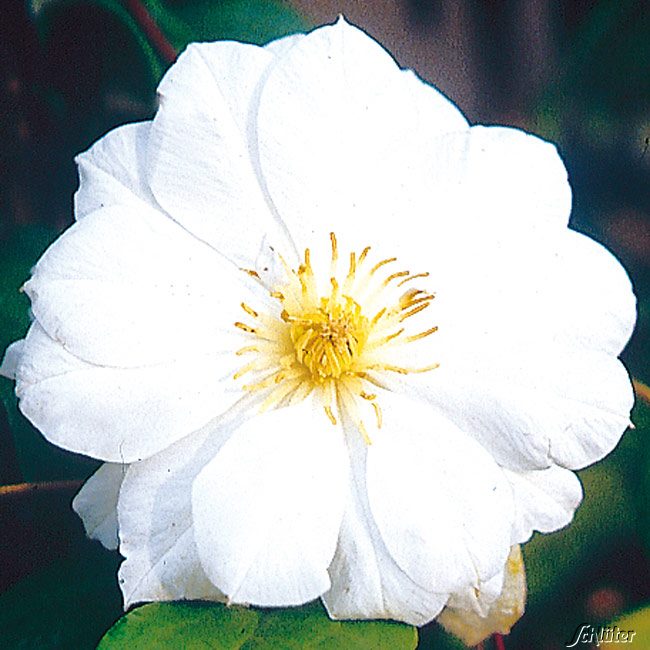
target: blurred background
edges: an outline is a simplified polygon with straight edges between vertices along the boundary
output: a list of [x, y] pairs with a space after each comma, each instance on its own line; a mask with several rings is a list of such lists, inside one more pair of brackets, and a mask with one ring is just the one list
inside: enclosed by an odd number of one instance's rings
[[[381, 42], [401, 64], [438, 86], [475, 122], [507, 124], [528, 130], [557, 143], [568, 169], [574, 192], [572, 226], [607, 245], [629, 269], [639, 301], [639, 324], [623, 358], [638, 383], [634, 425], [609, 459], [580, 473], [587, 494], [573, 525], [556, 535], [535, 537], [524, 549], [529, 585], [528, 611], [505, 642], [508, 649], [550, 650], [563, 647], [580, 625], [616, 622], [623, 629], [650, 629], [650, 593], [648, 493], [650, 486], [650, 410], [643, 386], [650, 381], [649, 317], [650, 291], [650, 4], [644, 0], [470, 0], [277, 1], [271, 0], [3, 0], [0, 27], [0, 349], [26, 333], [29, 302], [18, 291], [39, 255], [72, 221], [72, 195], [78, 185], [73, 157], [115, 125], [152, 117], [156, 107], [155, 88], [162, 74], [189, 41], [228, 38], [258, 43], [334, 20], [340, 12]], [[96, 464], [50, 446], [17, 412], [12, 383], [0, 378], [0, 644], [4, 648], [91, 648], [121, 613], [115, 572], [120, 558], [83, 539], [83, 529], [69, 509], [70, 498]], [[461, 647], [434, 624], [421, 631], [421, 648]]]

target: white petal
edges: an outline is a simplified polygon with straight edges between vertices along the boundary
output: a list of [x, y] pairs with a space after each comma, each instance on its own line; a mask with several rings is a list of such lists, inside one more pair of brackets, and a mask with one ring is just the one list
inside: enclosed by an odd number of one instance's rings
[[110, 462], [129, 463], [148, 457], [203, 426], [225, 411], [242, 396], [232, 380], [233, 367], [228, 368], [222, 355], [206, 355], [163, 365], [128, 369], [102, 367], [86, 363], [69, 353], [58, 343], [53, 341], [36, 322], [26, 337], [25, 348], [17, 373], [17, 390], [21, 412], [52, 442], [66, 449]]
[[430, 621], [441, 611], [449, 596], [447, 592], [437, 593], [426, 590], [412, 580], [396, 563], [387, 550], [370, 512], [366, 488], [366, 445], [359, 439], [358, 432], [354, 431], [348, 441], [351, 447], [356, 447], [352, 455], [353, 483], [350, 487], [346, 509], [342, 524], [335, 556], [330, 567], [331, 589], [321, 597], [332, 619], [395, 619], [414, 625], [423, 625]]
[[463, 594], [454, 594], [437, 620], [445, 629], [460, 637], [467, 646], [475, 646], [494, 633], [507, 634], [524, 612], [526, 596], [526, 583], [524, 566], [520, 546], [513, 545], [506, 566], [489, 584], [482, 585], [480, 591], [469, 590]]
[[442, 133], [466, 129], [467, 124], [460, 112], [435, 90], [418, 81], [411, 72], [402, 72], [387, 52], [361, 31], [340, 20], [334, 25], [320, 28], [302, 38], [273, 66], [262, 89], [257, 124], [260, 164], [270, 195], [300, 248], [321, 240], [327, 242], [331, 230], [346, 238], [344, 244], [361, 248], [368, 244], [390, 241], [399, 247], [401, 242], [393, 236], [399, 227], [421, 226], [422, 203], [431, 208], [421, 195], [427, 194], [431, 181], [425, 161], [432, 155], [432, 143]]
[[427, 137], [439, 137], [446, 134], [461, 133], [469, 133], [469, 124], [457, 106], [440, 91], [419, 78], [416, 73], [411, 70], [404, 70], [403, 75], [405, 86], [413, 101], [416, 112], [417, 123], [425, 128]]
[[223, 594], [208, 580], [199, 560], [194, 539], [191, 506], [192, 483], [198, 473], [212, 458], [230, 432], [229, 427], [221, 427], [213, 432], [191, 436], [145, 461], [131, 465], [123, 483], [118, 506], [120, 537], [120, 553], [126, 558], [120, 567], [119, 580], [124, 598], [125, 609], [138, 602], [149, 601], [189, 599], [224, 600]]
[[438, 407], [461, 428], [474, 436], [504, 465], [513, 469], [543, 469], [554, 460], [565, 467], [579, 468], [602, 458], [614, 447], [627, 426], [634, 395], [625, 369], [615, 357], [629, 338], [635, 319], [635, 301], [628, 278], [618, 262], [602, 247], [583, 235], [566, 230], [561, 236], [546, 234], [509, 243], [477, 258], [478, 273], [469, 275], [457, 266], [456, 277], [443, 276], [437, 286], [434, 272], [431, 284], [436, 294], [437, 311], [432, 323], [440, 326], [439, 332], [421, 342], [421, 348], [430, 345], [428, 355], [423, 350], [423, 359], [442, 363], [438, 371], [405, 378], [404, 386]]
[[315, 414], [310, 398], [301, 403], [254, 418], [242, 426], [198, 476], [194, 484], [192, 501], [196, 543], [204, 569], [215, 585], [233, 602], [270, 606], [296, 605], [315, 599], [329, 588], [327, 569], [333, 557], [342, 516], [347, 475], [347, 460], [340, 430], [332, 426], [321, 413]]
[[419, 585], [430, 591], [451, 592], [490, 578], [502, 568], [509, 551], [513, 509], [511, 490], [500, 469], [484, 449], [438, 413], [422, 404], [403, 397], [382, 394], [379, 402], [384, 415], [382, 429], [376, 432], [368, 452], [368, 470], [367, 483], [370, 508], [386, 547], [401, 569]]
[[445, 195], [451, 191], [454, 199], [445, 206], [454, 212], [445, 215], [445, 219], [470, 217], [474, 225], [500, 228], [533, 227], [550, 223], [561, 227], [566, 226], [571, 209], [572, 197], [565, 167], [555, 147], [539, 138], [514, 128], [474, 126], [470, 131], [451, 135], [439, 142], [437, 149], [436, 173], [437, 185], [442, 187]]
[[[437, 313], [428, 316], [440, 327], [439, 334], [428, 339], [431, 344], [444, 337], [445, 363], [456, 365], [458, 355], [477, 370], [498, 368], [500, 357], [511, 362], [513, 345], [534, 352], [540, 349], [599, 350], [615, 355], [619, 354], [630, 337], [635, 322], [636, 302], [628, 276], [614, 257], [599, 244], [585, 236], [567, 229], [518, 227], [475, 231], [472, 237], [457, 230], [458, 222], [443, 233], [433, 229], [430, 241], [426, 236], [413, 245], [413, 258], [430, 258], [415, 267], [429, 272], [428, 284], [436, 295], [433, 306]], [[412, 269], [416, 265], [407, 257], [400, 261]]]
[[499, 596], [503, 587], [504, 581], [504, 570], [502, 569], [487, 581], [479, 581], [478, 587], [467, 587], [458, 592], [452, 593], [447, 603], [447, 607], [466, 610], [479, 616], [486, 617], [490, 607]]
[[[567, 229], [559, 230], [547, 228], [524, 232], [513, 229], [491, 235], [492, 245], [486, 246], [478, 241], [468, 241], [462, 257], [455, 263], [449, 259], [444, 261], [449, 265], [444, 277], [432, 277], [442, 300], [453, 301], [453, 328], [460, 331], [456, 336], [473, 337], [465, 343], [486, 347], [481, 335], [491, 336], [491, 345], [514, 341], [525, 341], [537, 348], [548, 344], [599, 350], [618, 356], [630, 337], [636, 318], [636, 301], [629, 278], [619, 262], [601, 245], [585, 236]], [[469, 274], [462, 267], [469, 258], [480, 273]]]
[[557, 266], [550, 286], [556, 300], [554, 312], [560, 315], [561, 330], [557, 340], [569, 346], [577, 345], [591, 349], [600, 349], [614, 355], [620, 354], [632, 334], [636, 319], [636, 300], [629, 277], [617, 259], [603, 246], [586, 236], [569, 230], [556, 253]]
[[24, 339], [20, 339], [10, 344], [5, 351], [0, 368], [0, 375], [10, 379], [15, 379], [17, 367], [23, 353], [24, 343]]
[[293, 34], [276, 39], [264, 45], [264, 49], [278, 57], [282, 56], [285, 54], [294, 46], [304, 38], [304, 34], [298, 34]]
[[[498, 327], [506, 338], [527, 341], [536, 348], [553, 345], [604, 351], [615, 356], [619, 354], [631, 335], [636, 317], [636, 301], [629, 278], [620, 264], [604, 247], [582, 234], [567, 230], [555, 234], [548, 231], [512, 238], [510, 243], [492, 252], [491, 265], [487, 260], [482, 270], [484, 281], [479, 281], [477, 290], [485, 292], [483, 300], [476, 300], [474, 295], [475, 309], [481, 311], [481, 320], [492, 324], [491, 334]], [[519, 309], [512, 309], [514, 299]]]
[[88, 479], [73, 500], [72, 507], [82, 520], [87, 536], [98, 541], [108, 549], [113, 550], [118, 549], [118, 529], [117, 506], [118, 498], [123, 479], [129, 466], [113, 463], [105, 463]]
[[570, 469], [580, 469], [600, 460], [614, 449], [630, 423], [630, 413], [634, 404], [634, 392], [628, 373], [620, 360], [594, 355], [584, 360], [583, 364], [575, 363], [557, 367], [563, 378], [557, 382], [555, 392], [559, 397], [548, 405], [554, 412], [555, 422], [550, 422], [548, 433], [550, 442], [549, 455], [557, 464]]
[[526, 542], [535, 530], [544, 533], [552, 532], [565, 526], [571, 522], [574, 513], [582, 499], [582, 488], [578, 477], [571, 471], [556, 466], [543, 470], [524, 472], [515, 472], [503, 469], [513, 489], [515, 504], [515, 521], [512, 540], [513, 544]]
[[562, 347], [533, 349], [514, 346], [509, 351], [503, 350], [500, 358], [486, 349], [485, 355], [474, 357], [473, 364], [458, 359], [456, 368], [452, 359], [427, 376], [413, 377], [402, 385], [411, 389], [413, 395], [436, 406], [453, 422], [489, 450], [500, 464], [511, 469], [523, 470], [544, 469], [555, 463], [575, 470], [597, 461], [614, 448], [628, 425], [634, 397], [629, 377], [620, 361], [604, 353], [568, 350]]
[[291, 246], [280, 220], [275, 216], [260, 184], [251, 158], [249, 126], [255, 106], [257, 86], [268, 65], [274, 61], [273, 55], [265, 49], [251, 45], [224, 41], [190, 45], [164, 77], [159, 87], [161, 106], [152, 124], [148, 150], [147, 171], [152, 191], [162, 207], [189, 231], [241, 265], [249, 265], [258, 252], [262, 234], [266, 234], [278, 245], [289, 251]]
[[154, 205], [155, 201], [147, 184], [145, 174], [146, 150], [150, 127], [150, 121], [121, 126], [111, 131], [95, 143], [90, 149], [76, 157], [80, 182], [79, 188], [74, 197], [75, 209], [75, 217], [79, 219], [98, 209], [118, 204], [130, 206], [137, 209], [145, 205]]
[[233, 324], [244, 315], [239, 303], [253, 299], [251, 278], [218, 255], [159, 212], [145, 206], [138, 210], [117, 206], [95, 212], [73, 226], [48, 249], [35, 268], [34, 275], [25, 288], [32, 301], [33, 312], [45, 330], [74, 354], [92, 363], [123, 367], [134, 367], [167, 361], [192, 354], [237, 349], [240, 334]]

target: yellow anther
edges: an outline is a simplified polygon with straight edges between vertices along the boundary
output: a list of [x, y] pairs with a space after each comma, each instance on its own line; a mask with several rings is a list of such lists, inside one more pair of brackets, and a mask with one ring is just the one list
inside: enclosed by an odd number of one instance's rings
[[256, 333], [256, 329], [244, 323], [238, 321], [234, 323], [234, 326], [248, 333]]
[[258, 318], [259, 314], [245, 303], [243, 301], [241, 304], [242, 309], [248, 314], [254, 318]]
[[326, 406], [325, 405], [324, 410], [328, 418], [333, 425], [337, 425], [337, 421], [334, 415], [330, 406]]

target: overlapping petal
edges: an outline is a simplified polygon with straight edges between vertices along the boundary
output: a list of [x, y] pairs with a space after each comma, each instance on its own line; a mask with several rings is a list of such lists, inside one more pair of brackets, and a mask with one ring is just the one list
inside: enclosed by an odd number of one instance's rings
[[413, 74], [401, 71], [387, 52], [357, 29], [340, 20], [337, 24], [319, 29], [296, 43], [270, 70], [262, 88], [256, 126], [260, 166], [271, 197], [300, 248], [328, 239], [329, 231], [344, 233], [350, 246], [361, 248], [376, 241], [392, 241], [400, 247], [393, 235], [402, 227], [407, 228], [422, 212], [422, 197], [432, 182], [420, 162], [430, 155], [432, 141], [442, 133], [467, 129], [467, 122], [456, 108], [434, 89], [417, 82]]
[[520, 470], [543, 469], [555, 463], [573, 469], [581, 468], [599, 460], [615, 447], [628, 424], [634, 397], [628, 374], [621, 362], [614, 357], [599, 352], [583, 353], [561, 349], [550, 352], [513, 345], [510, 349], [486, 350], [471, 359], [456, 358], [455, 365], [443, 365], [428, 377], [410, 382], [410, 388], [417, 397], [436, 406], [458, 426], [481, 443], [505, 467]]
[[491, 577], [502, 568], [509, 551], [513, 504], [511, 491], [498, 466], [487, 451], [439, 414], [420, 403], [401, 396], [382, 394], [380, 403], [385, 414], [382, 425], [368, 450], [367, 469], [367, 486], [370, 509], [386, 547], [401, 569], [419, 585], [430, 590], [451, 592]]
[[571, 522], [574, 513], [582, 499], [582, 489], [579, 479], [573, 472], [557, 466], [553, 466], [547, 469], [525, 472], [515, 472], [505, 469], [504, 471], [513, 489], [515, 505], [515, 524], [513, 528], [512, 539], [513, 544], [518, 544], [528, 540], [534, 531], [545, 532], [552, 532], [565, 526]]
[[149, 459], [130, 466], [123, 481], [118, 504], [120, 551], [125, 559], [120, 568], [119, 578], [126, 609], [137, 602], [182, 599], [202, 599], [224, 601], [224, 596], [206, 576], [198, 555], [194, 538], [191, 504], [191, 486], [196, 476], [231, 433], [232, 424], [223, 423], [219, 426], [210, 427], [171, 446]]
[[263, 232], [288, 255], [293, 249], [283, 223], [267, 198], [258, 176], [252, 151], [255, 144], [252, 135], [258, 88], [267, 68], [275, 59], [271, 52], [259, 47], [231, 42], [190, 45], [165, 76], [159, 87], [161, 106], [152, 123], [147, 152], [148, 181], [157, 200], [170, 215], [192, 233], [239, 264], [249, 265], [258, 253]]
[[85, 483], [73, 500], [72, 507], [82, 520], [88, 537], [98, 541], [109, 550], [116, 550], [119, 544], [118, 533], [117, 503], [121, 486], [128, 467], [117, 463], [104, 463]]
[[195, 538], [202, 564], [213, 583], [233, 602], [267, 605], [295, 605], [317, 598], [329, 588], [327, 569], [333, 557], [343, 511], [345, 487], [348, 481], [347, 459], [343, 442], [337, 430], [325, 418], [316, 418], [310, 399], [298, 405], [274, 411], [249, 421], [242, 426], [198, 475], [192, 490], [192, 511]]
[[[367, 448], [350, 437], [353, 479], [336, 555], [331, 568], [332, 588], [323, 598], [330, 614], [336, 618], [351, 617], [356, 612], [368, 618], [395, 618], [420, 626], [437, 615], [453, 593], [478, 587], [501, 575], [510, 544], [509, 533], [513, 518], [513, 503], [511, 490], [500, 469], [482, 448], [429, 408], [407, 398], [381, 394], [381, 402], [387, 415], [380, 430], [373, 434], [372, 444]], [[454, 461], [463, 457], [463, 464]]]
[[340, 530], [336, 553], [330, 566], [331, 588], [322, 598], [330, 616], [335, 619], [343, 619], [360, 617], [374, 619], [397, 619], [416, 625], [424, 624], [436, 616], [447, 602], [449, 594], [429, 584], [427, 589], [415, 582], [397, 563], [388, 550], [371, 512], [366, 485], [367, 446], [358, 436], [352, 435], [347, 438], [351, 461], [351, 480], [349, 484], [345, 512]]
[[10, 344], [5, 351], [0, 366], [0, 375], [10, 379], [15, 379], [18, 365], [23, 353], [24, 343], [24, 339], [20, 339]]
[[202, 427], [241, 398], [232, 381], [232, 373], [224, 370], [223, 355], [207, 354], [165, 364], [132, 368], [118, 368], [97, 366], [83, 361], [69, 352], [58, 342], [49, 337], [38, 323], [34, 323], [26, 338], [24, 352], [18, 370], [17, 393], [22, 411], [47, 439], [63, 448], [114, 463], [129, 463], [141, 460], [159, 452], [178, 440]]
[[121, 126], [108, 133], [85, 152], [76, 156], [79, 176], [79, 187], [74, 197], [75, 217], [80, 219], [97, 210], [115, 205], [129, 206], [135, 210], [156, 204], [146, 179], [146, 152], [150, 129], [150, 122], [141, 122]]
[[38, 263], [25, 289], [31, 299], [34, 315], [51, 337], [61, 342], [64, 347], [90, 363], [120, 367], [136, 367], [177, 359], [189, 353], [210, 353], [227, 350], [234, 352], [236, 330], [232, 325], [241, 315], [240, 303], [245, 300], [265, 300], [266, 296], [246, 274], [155, 210], [144, 206], [138, 210], [124, 206], [115, 206], [95, 212], [77, 223], [52, 245]]

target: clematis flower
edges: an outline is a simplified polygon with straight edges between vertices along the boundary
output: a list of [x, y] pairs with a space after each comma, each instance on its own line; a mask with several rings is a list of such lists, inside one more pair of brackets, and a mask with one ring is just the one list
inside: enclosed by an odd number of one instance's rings
[[147, 600], [210, 599], [267, 606], [291, 606], [321, 597], [332, 618], [390, 618], [420, 625], [441, 614], [451, 628], [457, 612], [474, 611], [482, 621], [507, 607], [519, 616], [524, 586], [510, 551], [536, 531], [549, 532], [568, 524], [582, 496], [574, 471], [610, 453], [627, 426], [633, 399], [628, 375], [617, 358], [633, 329], [636, 303], [626, 273], [602, 246], [567, 227], [572, 197], [563, 163], [553, 145], [514, 128], [471, 126], [453, 103], [410, 71], [401, 70], [384, 50], [363, 32], [341, 21], [261, 47], [232, 42], [194, 44], [187, 49], [159, 84], [160, 106], [154, 120], [116, 128], [78, 158], [81, 185], [74, 199], [77, 222], [46, 251], [25, 286], [35, 319], [27, 335], [7, 352], [3, 372], [15, 376], [22, 412], [56, 445], [105, 461], [74, 501], [89, 534], [125, 556], [119, 575], [126, 607]]

